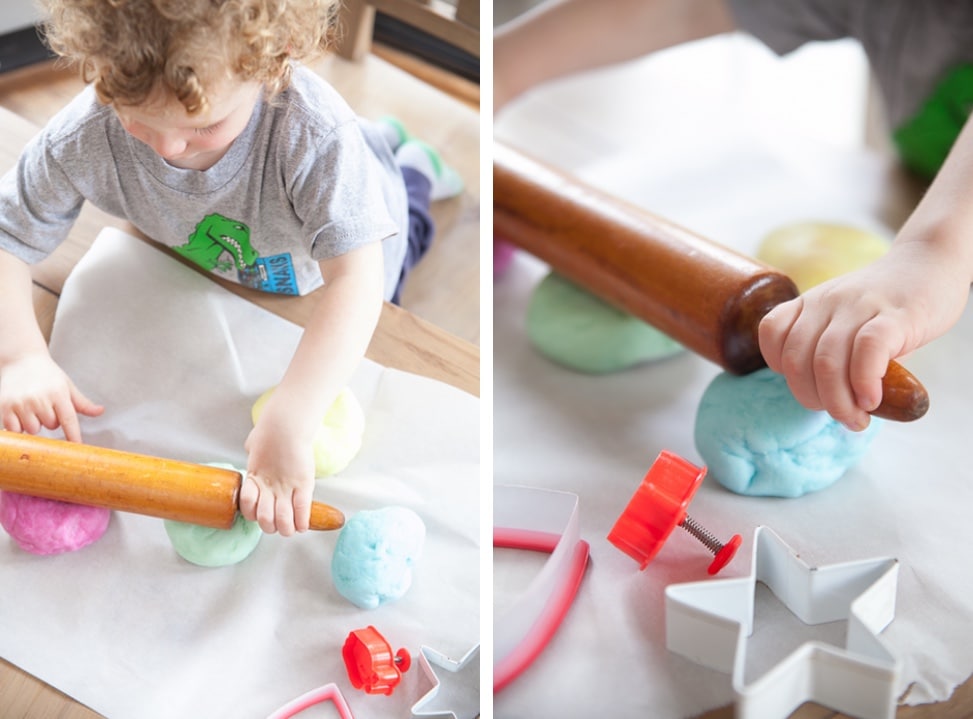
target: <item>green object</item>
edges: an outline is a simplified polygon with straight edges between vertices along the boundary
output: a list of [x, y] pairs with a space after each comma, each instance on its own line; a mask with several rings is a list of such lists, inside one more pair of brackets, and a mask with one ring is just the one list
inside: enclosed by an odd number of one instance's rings
[[429, 158], [437, 177], [442, 177], [444, 165], [440, 155], [432, 146], [425, 142], [420, 140], [410, 140], [422, 149]]
[[185, 244], [173, 247], [174, 251], [207, 271], [221, 273], [236, 273], [237, 281], [242, 285], [267, 292], [292, 295], [299, 295], [294, 268], [290, 253], [283, 253], [262, 258], [251, 244], [250, 228], [243, 222], [226, 217], [218, 213], [210, 213], [199, 222]]
[[941, 167], [973, 108], [973, 65], [965, 64], [955, 68], [944, 77], [913, 117], [901, 125], [893, 134], [893, 140], [906, 167], [927, 179], [932, 179]]
[[411, 136], [406, 129], [403, 123], [397, 118], [391, 115], [386, 115], [379, 118], [379, 122], [385, 123], [393, 128], [398, 137], [398, 144], [400, 145], [411, 139]]
[[209, 567], [217, 567], [235, 564], [247, 558], [257, 546], [263, 533], [256, 522], [251, 522], [238, 515], [231, 529], [220, 529], [169, 520], [164, 520], [165, 529], [176, 552], [187, 561], [200, 566]]
[[[175, 551], [184, 559], [194, 564], [205, 567], [217, 567], [235, 564], [247, 558], [255, 549], [263, 534], [257, 522], [250, 522], [238, 514], [231, 529], [220, 529], [171, 520], [164, 520], [164, 527]], [[223, 463], [212, 463], [208, 465], [233, 470], [244, 474], [241, 470], [229, 464]]]
[[641, 320], [612, 306], [559, 275], [552, 272], [541, 281], [533, 293], [527, 312], [527, 335], [536, 349], [554, 362], [585, 373], [600, 374], [620, 371], [645, 362], [662, 359], [683, 351], [683, 347], [667, 335]]
[[208, 271], [219, 270], [244, 269], [253, 265], [259, 254], [251, 247], [249, 226], [241, 222], [216, 213], [212, 213], [204, 217], [197, 225], [185, 244], [173, 247], [174, 251]]

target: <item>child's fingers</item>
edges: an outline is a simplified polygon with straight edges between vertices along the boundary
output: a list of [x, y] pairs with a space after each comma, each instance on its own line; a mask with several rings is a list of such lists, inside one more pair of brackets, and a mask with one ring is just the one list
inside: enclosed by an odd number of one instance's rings
[[312, 493], [300, 488], [295, 488], [289, 498], [282, 496], [275, 497], [275, 522], [277, 532], [286, 537], [291, 536], [296, 532], [303, 532], [309, 530]]
[[847, 427], [857, 431], [865, 429], [869, 422], [869, 415], [859, 407], [850, 380], [850, 363], [851, 347], [848, 332], [832, 323], [822, 332], [814, 349], [813, 366], [817, 396], [821, 405], [833, 418]]
[[886, 318], [880, 316], [865, 324], [856, 335], [852, 351], [849, 373], [850, 382], [855, 395], [858, 406], [867, 412], [874, 410], [882, 402], [883, 392], [881, 380], [887, 371], [889, 361], [897, 356], [902, 346], [902, 338], [900, 329]]
[[3, 414], [3, 429], [7, 430], [7, 431], [19, 433], [24, 431], [18, 415], [11, 408]]
[[286, 537], [294, 535], [295, 530], [295, 517], [292, 503], [288, 501], [283, 497], [275, 497], [275, 523], [277, 532], [282, 536]]
[[41, 424], [35, 412], [29, 408], [21, 408], [17, 415], [21, 431], [32, 435], [37, 434], [40, 430]]
[[58, 426], [58, 416], [56, 406], [56, 396], [53, 401], [49, 402], [46, 397], [33, 400], [25, 410], [33, 414], [39, 424], [44, 427], [52, 430]]
[[312, 492], [298, 489], [294, 491], [293, 500], [293, 509], [294, 523], [296, 531], [301, 532], [308, 531], [310, 523], [310, 515], [312, 500]]
[[[81, 443], [82, 437], [78, 417], [72, 406], [71, 408], [59, 413], [60, 424], [65, 437], [68, 441]], [[53, 429], [53, 427], [48, 428]]]
[[[260, 482], [260, 494], [256, 506], [256, 520], [261, 528], [265, 533], [272, 534], [277, 531], [276, 520], [276, 497], [266, 484]], [[256, 477], [255, 481], [260, 481]]]
[[242, 481], [239, 495], [238, 504], [239, 509], [242, 516], [249, 521], [256, 521], [256, 509], [260, 491], [255, 479], [248, 472]]
[[101, 415], [104, 411], [104, 407], [94, 402], [88, 398], [75, 387], [72, 382], [70, 386], [71, 401], [76, 411], [83, 415], [93, 417]]
[[78, 417], [73, 403], [69, 397], [58, 400], [56, 399], [47, 412], [39, 413], [39, 419], [45, 427], [52, 430], [60, 426], [67, 440], [73, 442], [82, 442], [82, 437]]
[[780, 351], [778, 371], [786, 377], [788, 386], [797, 401], [805, 407], [812, 410], [820, 410], [822, 406], [816, 372], [817, 368], [815, 362], [821, 329], [806, 321], [801, 323], [800, 319], [792, 325]]
[[768, 366], [776, 372], [781, 373], [781, 355], [792, 326], [800, 314], [802, 303], [801, 298], [799, 297], [794, 300], [779, 305], [766, 314], [761, 320], [758, 326], [758, 340], [761, 353]]

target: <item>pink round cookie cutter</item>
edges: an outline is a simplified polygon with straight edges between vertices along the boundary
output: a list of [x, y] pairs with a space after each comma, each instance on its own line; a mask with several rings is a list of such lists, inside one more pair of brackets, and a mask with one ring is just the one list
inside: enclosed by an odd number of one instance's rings
[[499, 692], [525, 670], [541, 652], [560, 625], [575, 597], [586, 568], [590, 545], [580, 538], [577, 494], [521, 486], [499, 485], [494, 488], [494, 547], [524, 549], [551, 553], [544, 565], [523, 594], [494, 624], [494, 693]]

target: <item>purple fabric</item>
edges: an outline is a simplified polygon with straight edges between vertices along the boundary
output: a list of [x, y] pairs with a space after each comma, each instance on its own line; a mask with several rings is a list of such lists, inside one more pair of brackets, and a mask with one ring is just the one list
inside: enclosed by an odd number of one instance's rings
[[409, 225], [406, 251], [397, 287], [391, 301], [398, 306], [405, 279], [410, 271], [428, 250], [432, 244], [435, 231], [435, 226], [429, 211], [431, 192], [431, 183], [425, 175], [411, 167], [402, 167], [401, 169], [407, 192], [409, 215]]

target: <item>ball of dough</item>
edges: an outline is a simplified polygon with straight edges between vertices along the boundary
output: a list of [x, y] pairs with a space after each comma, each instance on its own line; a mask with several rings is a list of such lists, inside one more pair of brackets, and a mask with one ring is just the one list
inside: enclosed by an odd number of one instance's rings
[[413, 568], [420, 556], [425, 536], [425, 525], [416, 513], [404, 507], [388, 507], [382, 509], [357, 512], [346, 523], [340, 531], [331, 563], [332, 578], [339, 593], [361, 609], [372, 609], [403, 596], [411, 585]]
[[[217, 567], [230, 565], [242, 561], [252, 553], [263, 534], [257, 522], [251, 522], [238, 515], [230, 529], [221, 529], [164, 519], [164, 527], [175, 551], [183, 558], [191, 563], [206, 567]], [[209, 463], [207, 465], [236, 471], [243, 475], [242, 471], [230, 464], [222, 463]]]
[[[363, 410], [357, 399], [349, 388], [345, 388], [338, 395], [324, 416], [313, 443], [316, 477], [325, 477], [338, 473], [348, 466], [361, 449], [365, 426], [365, 418]], [[252, 421], [256, 424], [266, 402], [273, 392], [272, 388], [259, 397], [252, 409]]]
[[888, 250], [890, 242], [879, 234], [848, 225], [817, 222], [802, 222], [783, 226], [771, 232], [765, 237], [756, 253], [757, 258], [787, 274], [795, 283], [801, 293], [825, 281], [860, 268], [883, 256]]
[[594, 374], [601, 374], [619, 371], [641, 363], [664, 358], [683, 351], [681, 344], [639, 319], [614, 307], [555, 273], [550, 273], [539, 284], [533, 293], [527, 311], [527, 332], [529, 340], [538, 351], [553, 361], [579, 371]]
[[164, 520], [165, 529], [175, 551], [184, 559], [194, 564], [205, 567], [217, 567], [235, 564], [244, 560], [254, 551], [263, 534], [257, 523], [249, 521], [238, 515], [231, 529], [214, 528], [170, 520]]
[[499, 279], [509, 268], [514, 258], [516, 251], [514, 246], [505, 241], [494, 238], [493, 245], [493, 274], [494, 280]]
[[698, 409], [695, 426], [695, 445], [708, 469], [708, 475], [730, 490], [740, 494], [759, 496], [796, 497], [828, 487], [862, 458], [880, 427], [882, 421], [873, 418], [868, 428], [861, 432], [852, 432], [822, 411], [808, 411], [794, 398], [783, 376], [765, 368], [745, 376], [736, 376], [725, 373], [718, 375], [705, 390]]
[[98, 540], [105, 532], [110, 522], [111, 511], [105, 508], [94, 507], [3, 491], [0, 495], [0, 524], [21, 548], [30, 553], [41, 555], [52, 555], [77, 550]]

